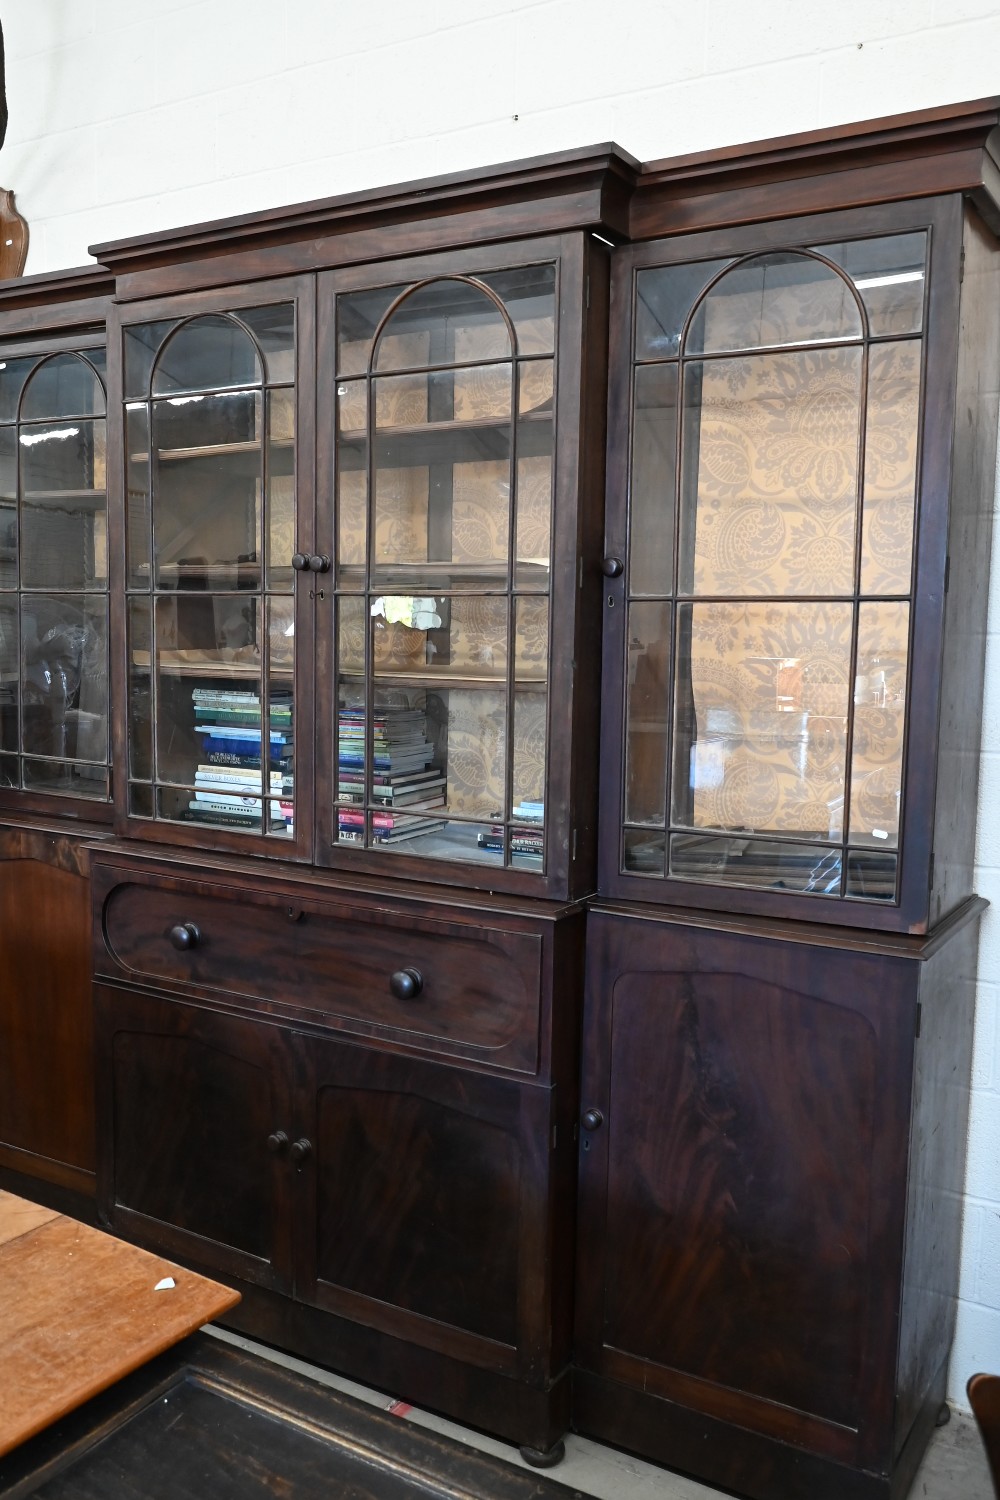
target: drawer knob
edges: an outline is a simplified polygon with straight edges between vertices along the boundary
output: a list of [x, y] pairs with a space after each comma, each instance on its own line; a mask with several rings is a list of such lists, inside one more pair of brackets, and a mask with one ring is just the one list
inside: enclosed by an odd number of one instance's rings
[[589, 1109], [583, 1114], [582, 1121], [584, 1129], [590, 1132], [597, 1130], [602, 1125], [604, 1117], [602, 1113], [599, 1109]]
[[179, 951], [189, 951], [198, 945], [200, 938], [199, 928], [192, 921], [173, 926], [170, 930], [168, 935], [170, 943]]
[[423, 978], [419, 971], [411, 966], [391, 974], [389, 985], [392, 995], [401, 1000], [412, 1000], [419, 996], [423, 988]]
[[312, 1154], [313, 1148], [312, 1143], [306, 1138], [302, 1138], [292, 1143], [289, 1154], [292, 1161], [296, 1166], [300, 1165]]
[[267, 1137], [267, 1147], [269, 1151], [275, 1154], [282, 1154], [289, 1144], [289, 1137], [285, 1132], [280, 1130], [274, 1132]]

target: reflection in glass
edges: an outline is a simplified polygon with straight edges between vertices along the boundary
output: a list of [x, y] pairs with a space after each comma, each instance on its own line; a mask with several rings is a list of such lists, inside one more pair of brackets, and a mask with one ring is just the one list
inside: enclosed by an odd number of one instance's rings
[[861, 338], [863, 334], [862, 316], [848, 280], [820, 260], [797, 252], [777, 252], [745, 259], [723, 274], [704, 297], [690, 323], [686, 343], [687, 354], [750, 350], [765, 347]]
[[103, 387], [91, 365], [77, 354], [61, 354], [43, 360], [26, 383], [21, 403], [20, 421], [50, 420], [69, 417], [103, 416], [105, 411], [105, 395]]
[[242, 311], [238, 316], [240, 321], [248, 326], [256, 338], [265, 358], [267, 382], [272, 385], [293, 383], [295, 375], [294, 357], [295, 331], [294, 306], [290, 304], [280, 304]]
[[153, 408], [153, 439], [155, 460], [153, 525], [156, 550], [156, 584], [158, 588], [200, 590], [210, 587], [260, 587], [261, 485], [262, 480], [261, 399], [260, 392], [231, 392], [156, 403]]
[[151, 780], [153, 773], [152, 750], [152, 727], [153, 715], [151, 673], [152, 612], [151, 600], [148, 596], [129, 599], [127, 620], [129, 676], [128, 705], [128, 739], [130, 775]]
[[[364, 375], [368, 367], [374, 334], [388, 308], [404, 289], [400, 286], [391, 286], [342, 296], [337, 299], [337, 369], [340, 376]], [[426, 364], [427, 336], [420, 335], [405, 349], [395, 343], [393, 334], [386, 334], [381, 342], [381, 367], [385, 369]]]
[[654, 878], [663, 877], [665, 870], [665, 853], [666, 837], [663, 832], [650, 832], [645, 829], [626, 828], [624, 832], [623, 853], [623, 868], [625, 872]]
[[177, 325], [177, 320], [165, 320], [158, 322], [127, 327], [123, 330], [124, 394], [127, 399], [148, 396], [153, 361], [164, 340]]
[[532, 682], [540, 684], [546, 682], [549, 657], [549, 602], [547, 597], [520, 597], [515, 602], [515, 678], [520, 683]]
[[678, 353], [681, 333], [690, 310], [699, 294], [708, 283], [728, 262], [723, 259], [639, 270], [636, 276], [635, 355], [637, 360], [673, 358]]
[[511, 823], [512, 849], [526, 856], [533, 853], [541, 866], [544, 813], [546, 750], [546, 700], [544, 694], [527, 690], [521, 690], [514, 693], [513, 757]]
[[[24, 594], [21, 601], [22, 748], [25, 754], [106, 764], [108, 759], [107, 654], [107, 608], [105, 596]], [[55, 788], [66, 789], [59, 769], [50, 778]], [[76, 781], [82, 773], [75, 771], [72, 780]]]
[[268, 443], [266, 457], [267, 487], [265, 510], [268, 520], [267, 588], [290, 593], [293, 587], [292, 556], [296, 550], [295, 486], [293, 453], [294, 437], [294, 393], [291, 389], [269, 392], [267, 398], [268, 422]]
[[[518, 354], [523, 355], [545, 354], [554, 352], [555, 322], [555, 265], [551, 264], [514, 268], [484, 275], [478, 279], [491, 288], [503, 303], [514, 324]], [[494, 352], [504, 353], [497, 345]]]
[[225, 389], [261, 384], [263, 374], [257, 352], [250, 334], [233, 319], [222, 315], [204, 315], [183, 323], [158, 351], [152, 376], [152, 395], [157, 395]]
[[919, 342], [909, 341], [872, 346], [869, 358], [867, 421], [866, 425], [861, 577], [861, 588], [863, 593], [906, 594], [910, 588], [914, 531], [921, 350]]
[[[552, 476], [551, 429], [549, 425], [545, 451], [527, 457], [519, 456], [517, 464], [515, 587], [523, 590], [548, 591], [550, 578], [551, 547]], [[498, 522], [505, 514], [505, 480], [498, 475]], [[518, 454], [523, 455], [527, 446], [523, 440], [523, 423], [518, 428]]]
[[16, 419], [23, 386], [30, 373], [38, 363], [37, 357], [0, 360], [0, 422], [12, 422]]
[[843, 857], [840, 849], [825, 849], [809, 845], [742, 838], [673, 834], [670, 841], [670, 875], [684, 879], [712, 881], [753, 888], [781, 889], [804, 894], [841, 895]]
[[671, 587], [673, 573], [675, 465], [677, 434], [677, 365], [637, 366], [635, 373], [632, 462], [629, 589], [632, 594], [662, 593]]
[[149, 477], [149, 407], [144, 403], [129, 403], [125, 409], [126, 478], [126, 512], [127, 588], [149, 588], [152, 549]]
[[853, 585], [862, 350], [850, 348], [776, 353], [735, 360], [692, 361], [685, 371], [680, 564], [680, 587], [683, 592], [730, 595], [852, 593]]
[[892, 900], [895, 895], [898, 861], [896, 856], [875, 850], [850, 850], [848, 854], [846, 895], [871, 899]]
[[129, 784], [129, 812], [130, 816], [149, 818], [154, 818], [154, 801], [152, 787], [143, 785]]
[[625, 822], [664, 826], [670, 654], [670, 604], [665, 603], [632, 603], [629, 608], [626, 725], [626, 775]]
[[678, 605], [678, 650], [672, 818], [675, 825], [752, 832], [770, 831], [812, 839], [839, 838], [842, 830], [850, 672], [852, 609], [850, 604], [816, 603], [775, 604], [763, 603]]
[[20, 668], [18, 604], [16, 598], [0, 598], [0, 751], [15, 752], [19, 749], [19, 713], [21, 689]]
[[840, 265], [852, 279], [865, 304], [872, 336], [899, 335], [921, 331], [925, 285], [926, 231], [819, 246], [818, 251]]
[[852, 748], [850, 842], [893, 850], [898, 845], [907, 676], [909, 615], [909, 604], [893, 602], [865, 602], [859, 607], [857, 670], [854, 693], [854, 732]]
[[62, 589], [88, 589], [107, 581], [105, 422], [80, 420], [71, 423], [20, 428], [22, 495], [20, 538], [22, 587], [29, 588]]
[[22, 761], [23, 786], [25, 790], [62, 793], [105, 801], [109, 799], [109, 780], [106, 765], [72, 761], [35, 760], [25, 756]]
[[17, 503], [17, 454], [16, 431], [13, 427], [0, 427], [0, 590], [16, 589], [18, 584], [18, 526]]
[[[495, 302], [483, 291], [463, 280], [449, 278], [425, 283], [419, 286], [399, 303], [373, 349], [373, 368], [381, 372], [420, 365], [435, 367], [488, 358], [509, 359], [512, 351], [507, 323]], [[405, 347], [405, 341], [390, 345], [386, 338], [406, 333], [411, 326], [414, 331], [412, 347]]]

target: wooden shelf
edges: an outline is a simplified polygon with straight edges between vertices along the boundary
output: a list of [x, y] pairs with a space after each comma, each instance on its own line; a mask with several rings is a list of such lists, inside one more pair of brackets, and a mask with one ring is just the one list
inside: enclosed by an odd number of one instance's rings
[[[404, 685], [445, 688], [460, 687], [488, 687], [505, 688], [507, 681], [506, 675], [477, 673], [473, 670], [455, 666], [406, 668], [376, 667], [372, 673], [375, 686]], [[527, 676], [521, 675], [514, 678], [512, 684], [515, 689], [544, 689], [549, 681], [546, 674]], [[358, 669], [344, 669], [339, 672], [340, 681], [363, 682], [365, 673]]]
[[[509, 456], [513, 425], [510, 419], [453, 420], [376, 428], [374, 436], [377, 468], [424, 467], [432, 464], [504, 460]], [[549, 456], [552, 451], [552, 412], [528, 413], [517, 419], [517, 449], [519, 457]], [[338, 448], [340, 469], [351, 471], [366, 467], [367, 429], [346, 429], [339, 434]]]
[[94, 509], [106, 508], [107, 502], [107, 489], [87, 488], [37, 491], [24, 492], [22, 499], [25, 504], [57, 504], [61, 502], [90, 502]]
[[[253, 659], [225, 658], [217, 652], [195, 649], [172, 649], [161, 651], [158, 656], [158, 670], [183, 677], [210, 677], [222, 679], [261, 679], [262, 665], [259, 656]], [[131, 659], [133, 668], [150, 670], [150, 655], [149, 651], [134, 650]], [[270, 679], [292, 680], [292, 667], [278, 667], [271, 665]]]

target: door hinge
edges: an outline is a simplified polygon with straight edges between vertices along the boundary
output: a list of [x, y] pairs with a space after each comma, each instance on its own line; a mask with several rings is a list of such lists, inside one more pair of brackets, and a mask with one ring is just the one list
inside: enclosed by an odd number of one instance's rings
[[950, 586], [950, 554], [946, 559], [944, 581], [944, 593], [947, 594]]
[[963, 245], [960, 255], [959, 280], [960, 285], [964, 280], [966, 257], [966, 250]]
[[934, 884], [935, 866], [935, 855], [933, 850], [930, 855], [928, 876], [929, 888], [933, 889]]
[[918, 1002], [916, 1006], [915, 1029], [915, 1037], [919, 1039], [921, 1032], [922, 1010], [922, 1005]]

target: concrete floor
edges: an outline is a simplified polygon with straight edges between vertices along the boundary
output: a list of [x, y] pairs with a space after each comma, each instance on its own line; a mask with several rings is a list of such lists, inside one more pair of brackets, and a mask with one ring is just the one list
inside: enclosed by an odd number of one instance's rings
[[[582, 1493], [586, 1500], [730, 1500], [723, 1493], [572, 1433], [566, 1440], [566, 1457], [557, 1467], [546, 1472], [546, 1476]], [[951, 1422], [936, 1432], [911, 1489], [909, 1500], [995, 1500], [984, 1452], [972, 1417], [953, 1412]], [[272, 1359], [296, 1371], [385, 1410], [394, 1403], [386, 1394], [364, 1387], [220, 1329], [207, 1330], [229, 1343]], [[401, 1417], [520, 1465], [517, 1449], [412, 1406]]]

